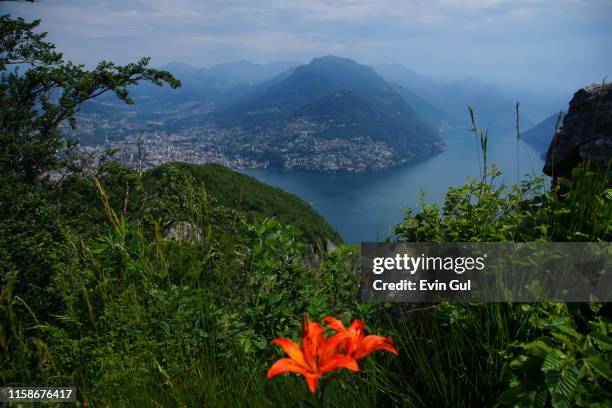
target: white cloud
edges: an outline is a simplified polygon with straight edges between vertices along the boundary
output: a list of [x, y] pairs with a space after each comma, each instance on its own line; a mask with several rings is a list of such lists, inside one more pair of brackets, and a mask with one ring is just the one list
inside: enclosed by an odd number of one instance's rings
[[[29, 18], [43, 18], [42, 29], [49, 31], [49, 37], [70, 59], [91, 64], [103, 58], [124, 62], [131, 61], [143, 55], [151, 55], [157, 65], [178, 59], [198, 66], [245, 58], [261, 62], [282, 59], [306, 61], [315, 56], [330, 53], [345, 55], [367, 63], [400, 62], [424, 72], [469, 72], [475, 75], [492, 73], [501, 77], [539, 75], [548, 81], [559, 80], [564, 76], [581, 79], [612, 68], [612, 24], [612, 1], [608, 0], [104, 0], [42, 0], [36, 3], [0, 3], [1, 9]], [[530, 67], [538, 67], [541, 72], [536, 72]]]

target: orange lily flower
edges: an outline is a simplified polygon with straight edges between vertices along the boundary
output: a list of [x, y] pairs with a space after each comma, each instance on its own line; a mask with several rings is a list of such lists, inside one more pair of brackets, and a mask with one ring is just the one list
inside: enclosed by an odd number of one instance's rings
[[392, 353], [398, 355], [397, 349], [392, 346], [393, 342], [391, 338], [375, 335], [365, 335], [364, 325], [362, 321], [357, 319], [352, 322], [347, 330], [340, 320], [327, 316], [322, 321], [329, 323], [329, 328], [337, 332], [337, 334], [331, 337], [330, 340], [337, 336], [341, 336], [344, 353], [358, 361], [362, 359], [374, 351], [379, 350], [384, 350]]
[[344, 336], [335, 336], [325, 339], [323, 329], [320, 324], [313, 322], [305, 315], [303, 325], [303, 334], [301, 347], [289, 339], [277, 338], [272, 341], [283, 349], [287, 354], [289, 358], [281, 358], [272, 365], [268, 371], [267, 378], [272, 378], [282, 373], [289, 372], [297, 373], [304, 376], [311, 392], [315, 392], [320, 376], [340, 368], [345, 368], [357, 372], [359, 368], [354, 358], [343, 354], [337, 354], [344, 339]]

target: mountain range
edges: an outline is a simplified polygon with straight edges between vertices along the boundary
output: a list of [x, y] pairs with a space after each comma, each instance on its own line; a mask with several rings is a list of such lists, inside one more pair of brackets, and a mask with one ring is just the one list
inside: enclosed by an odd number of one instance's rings
[[[516, 120], [515, 103], [505, 96], [499, 87], [495, 84], [485, 82], [475, 78], [468, 78], [446, 82], [438, 82], [410, 70], [399, 64], [387, 64], [374, 67], [376, 72], [389, 82], [394, 83], [411, 92], [414, 96], [406, 96], [407, 100], [413, 99], [413, 103], [428, 103], [422, 108], [427, 112], [432, 124], [439, 126], [441, 130], [450, 131], [464, 131], [471, 128], [471, 124], [467, 106], [472, 106], [476, 114], [477, 126], [489, 129], [491, 134], [504, 133], [515, 128]], [[528, 115], [522, 114], [520, 119], [523, 127], [530, 127], [535, 124]], [[414, 95], [418, 98], [415, 102]]]
[[[231, 165], [250, 165], [290, 169], [329, 170], [343, 169], [360, 171], [385, 168], [442, 151], [445, 147], [440, 137], [443, 133], [466, 132], [470, 127], [467, 105], [474, 106], [478, 125], [494, 132], [507, 132], [515, 127], [514, 105], [497, 86], [474, 78], [447, 82], [437, 82], [397, 64], [366, 66], [349, 59], [329, 55], [314, 59], [309, 63], [276, 62], [262, 65], [244, 61], [200, 68], [177, 62], [160, 67], [174, 74], [182, 83], [181, 89], [173, 90], [146, 84], [134, 86], [130, 91], [136, 103], [126, 107], [109, 95], [87, 105], [79, 115], [80, 130], [68, 136], [79, 138], [82, 144], [115, 143], [140, 133], [168, 134], [168, 144], [176, 144], [173, 140], [189, 140], [197, 148], [198, 142]], [[530, 127], [534, 124], [522, 114], [521, 127]]]
[[[401, 96], [371, 68], [357, 63], [347, 58], [325, 56], [312, 61], [257, 87], [218, 111], [214, 116], [221, 124], [239, 125], [252, 132], [266, 131], [273, 138], [277, 129], [284, 129], [298, 123], [305, 123], [303, 136], [310, 138], [321, 138], [321, 144], [304, 142], [320, 149], [325, 140], [341, 140], [371, 143], [382, 142], [393, 150], [394, 161], [426, 156], [441, 150], [442, 143], [438, 135], [429, 128]], [[279, 140], [286, 133], [281, 131]]]

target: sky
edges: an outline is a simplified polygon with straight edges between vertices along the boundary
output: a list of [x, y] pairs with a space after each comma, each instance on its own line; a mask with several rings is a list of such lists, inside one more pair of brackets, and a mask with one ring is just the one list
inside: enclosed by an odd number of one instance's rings
[[41, 28], [69, 60], [90, 65], [104, 59], [122, 63], [132, 62], [142, 56], [150, 56], [155, 67], [175, 60], [200, 67], [245, 59], [258, 63], [281, 61], [309, 62], [314, 57], [330, 54], [349, 57], [363, 64], [399, 63], [417, 72], [439, 79], [474, 77], [498, 83], [508, 93], [542, 95], [566, 95], [587, 84], [600, 81], [608, 74], [612, 81], [612, 0], [225, 0], [39, 0], [35, 3], [17, 2], [0, 2], [0, 13], [42, 20]]

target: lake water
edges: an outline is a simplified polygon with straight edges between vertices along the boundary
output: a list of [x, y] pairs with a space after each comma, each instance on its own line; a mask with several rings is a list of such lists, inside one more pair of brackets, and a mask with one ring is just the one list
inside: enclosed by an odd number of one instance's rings
[[[411, 208], [417, 211], [419, 202], [418, 195], [421, 190], [426, 190], [426, 202], [440, 204], [449, 186], [461, 186], [467, 177], [479, 177], [479, 165], [476, 143], [473, 134], [448, 136], [444, 138], [448, 149], [444, 152], [421, 162], [409, 164], [379, 172], [355, 174], [351, 173], [331, 173], [296, 171], [279, 171], [263, 169], [246, 169], [241, 172], [255, 177], [261, 181], [295, 194], [307, 202], [335, 228], [347, 243], [382, 240], [391, 235], [391, 228], [402, 220], [402, 208]], [[499, 181], [507, 184], [516, 182], [517, 175], [516, 140], [514, 136], [489, 139], [488, 163], [495, 163], [503, 173]], [[543, 162], [538, 153], [529, 145], [519, 141], [519, 154], [520, 174], [523, 179], [526, 173], [541, 174]]]

